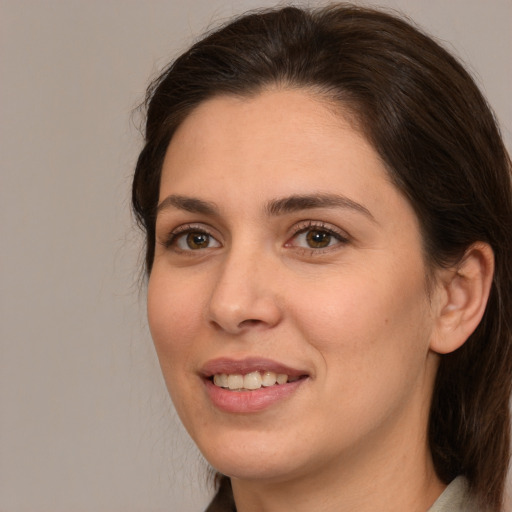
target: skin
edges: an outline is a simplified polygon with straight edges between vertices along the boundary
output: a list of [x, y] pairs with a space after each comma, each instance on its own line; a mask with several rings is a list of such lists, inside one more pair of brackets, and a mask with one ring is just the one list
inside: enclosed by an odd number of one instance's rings
[[[392, 184], [382, 162], [367, 140], [341, 113], [307, 91], [275, 89], [248, 98], [218, 97], [202, 104], [180, 125], [168, 148], [162, 172], [155, 258], [148, 286], [148, 314], [151, 331], [167, 386], [182, 422], [208, 461], [219, 471], [231, 476], [238, 512], [285, 510], [362, 511], [426, 511], [444, 489], [434, 472], [426, 438], [428, 412], [438, 360], [431, 343], [443, 344], [438, 322], [448, 294], [438, 287], [427, 294], [426, 270], [418, 221], [410, 204]], [[250, 356], [265, 357], [307, 372], [308, 378], [291, 396], [257, 413], [233, 415], [213, 407], [199, 373], [206, 362], [223, 356], [238, 359]], [[268, 203], [284, 197], [333, 194], [349, 199], [349, 203], [268, 213]], [[214, 212], [191, 212], [166, 200], [172, 194], [214, 203]], [[185, 230], [208, 233], [205, 247], [193, 249], [187, 245]], [[307, 238], [312, 229], [324, 233], [329, 241], [327, 248], [310, 248]]]

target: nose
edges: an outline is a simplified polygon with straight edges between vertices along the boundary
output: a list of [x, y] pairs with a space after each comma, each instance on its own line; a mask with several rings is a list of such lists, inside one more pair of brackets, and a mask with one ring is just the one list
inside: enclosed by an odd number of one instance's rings
[[262, 329], [275, 327], [280, 321], [282, 317], [282, 311], [275, 288], [276, 284], [275, 278], [277, 273], [276, 262], [272, 263], [271, 258], [266, 260], [256, 253], [249, 254], [246, 251], [238, 254], [231, 254], [223, 263], [213, 289], [208, 306], [209, 322], [218, 329], [230, 334], [238, 334], [250, 329], [258, 328]]

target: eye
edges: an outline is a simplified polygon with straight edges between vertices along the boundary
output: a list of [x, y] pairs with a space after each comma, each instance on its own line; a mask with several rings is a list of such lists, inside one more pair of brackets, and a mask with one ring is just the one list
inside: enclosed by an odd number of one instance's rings
[[165, 244], [168, 247], [174, 248], [179, 251], [195, 251], [218, 247], [222, 246], [212, 235], [205, 231], [195, 228], [183, 228], [177, 232], [173, 232]]
[[325, 231], [321, 231], [317, 229], [313, 229], [301, 234], [298, 238], [301, 239], [303, 238], [307, 245], [311, 248], [324, 248], [330, 246], [333, 241], [335, 241], [334, 237], [329, 233]]
[[287, 246], [297, 247], [307, 249], [325, 249], [348, 241], [347, 238], [340, 233], [331, 228], [326, 227], [324, 224], [319, 225], [308, 223], [308, 225], [299, 229], [286, 245]]

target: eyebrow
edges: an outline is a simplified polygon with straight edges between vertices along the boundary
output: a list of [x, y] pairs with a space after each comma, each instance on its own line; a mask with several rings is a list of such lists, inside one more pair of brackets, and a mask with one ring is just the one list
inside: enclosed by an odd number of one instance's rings
[[156, 210], [157, 214], [161, 211], [172, 207], [192, 213], [195, 213], [207, 215], [218, 215], [219, 209], [215, 203], [206, 201], [196, 198], [178, 195], [169, 195], [158, 204]]
[[[303, 195], [292, 195], [287, 197], [270, 200], [265, 206], [265, 211], [268, 216], [277, 216], [304, 210], [319, 208], [341, 208], [355, 211], [363, 214], [373, 221], [375, 221], [375, 219], [369, 210], [364, 206], [342, 195], [334, 194], [307, 194]], [[219, 216], [219, 206], [215, 203], [192, 197], [179, 195], [169, 195], [158, 204], [157, 209], [157, 214], [161, 211], [172, 207], [192, 213], [202, 214], [212, 216]]]
[[307, 195], [294, 195], [287, 197], [270, 201], [266, 207], [267, 213], [271, 216], [275, 216], [298, 211], [319, 208], [340, 208], [352, 210], [363, 214], [375, 222], [374, 217], [366, 207], [342, 195], [334, 194], [309, 194]]

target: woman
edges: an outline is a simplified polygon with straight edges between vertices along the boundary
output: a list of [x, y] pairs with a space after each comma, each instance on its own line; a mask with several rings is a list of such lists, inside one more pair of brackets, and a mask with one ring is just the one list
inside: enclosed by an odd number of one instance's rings
[[511, 271], [512, 211], [510, 162], [490, 109], [468, 74], [446, 51], [409, 24], [385, 13], [346, 4], [313, 11], [289, 7], [245, 15], [203, 38], [168, 67], [148, 90], [146, 140], [138, 161], [133, 186], [133, 209], [147, 236], [148, 312], [150, 327], [168, 389], [184, 425], [208, 461], [218, 472], [219, 491], [208, 510], [436, 511], [501, 510], [509, 457], [509, 401], [511, 390]]

